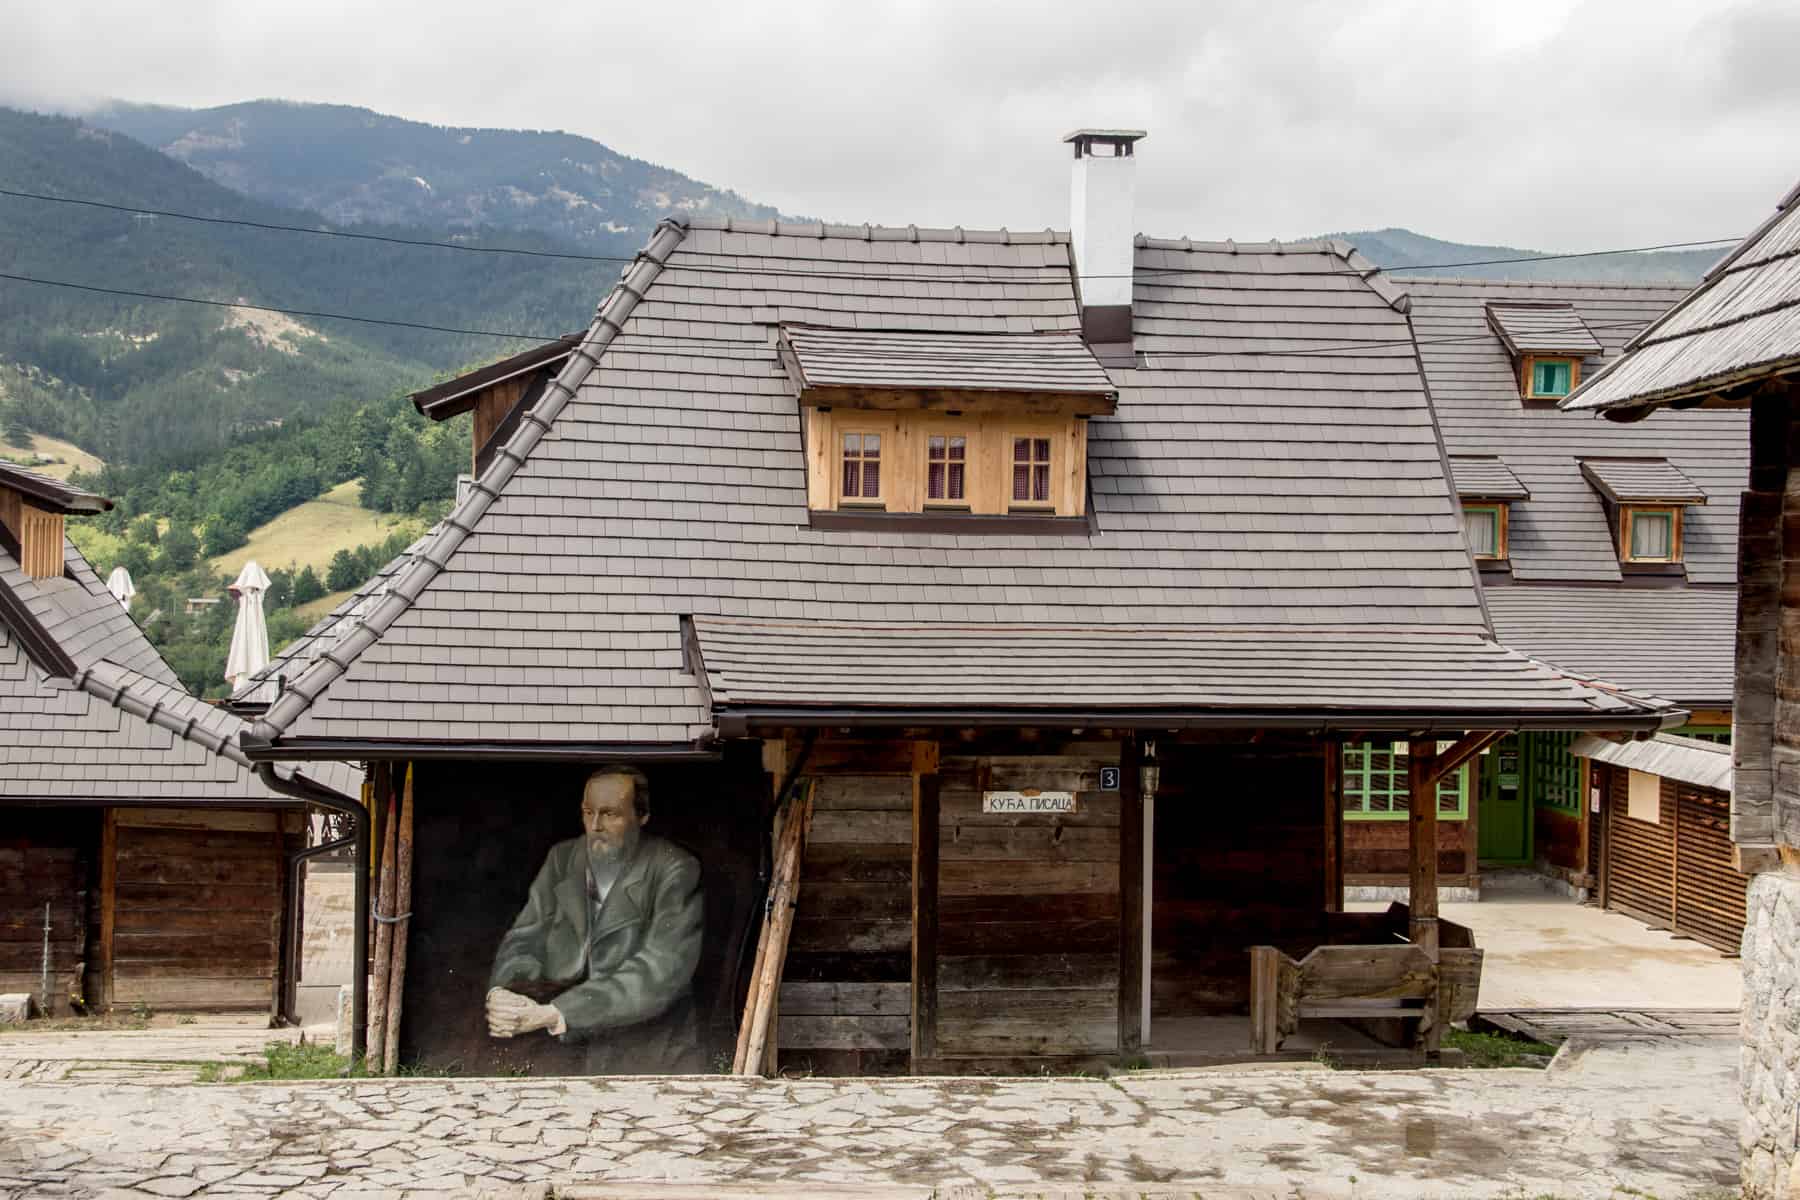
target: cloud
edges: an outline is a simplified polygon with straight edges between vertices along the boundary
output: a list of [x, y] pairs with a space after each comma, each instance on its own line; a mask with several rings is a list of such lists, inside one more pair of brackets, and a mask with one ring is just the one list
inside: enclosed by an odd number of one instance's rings
[[263, 96], [354, 104], [441, 124], [567, 129], [796, 213], [853, 221], [1035, 228], [1066, 223], [1067, 160], [1058, 136], [1082, 124], [1141, 125], [1152, 130], [1140, 161], [1139, 226], [1160, 234], [1249, 239], [1401, 224], [1440, 237], [1560, 250], [1739, 234], [1763, 217], [1797, 172], [1800, 78], [1788, 61], [1800, 15], [1779, 0], [1707, 10], [1626, 0], [1519, 0], [1480, 6], [1405, 0], [1220, 0], [1202, 5], [1154, 0], [1099, 6], [953, 2], [632, 5], [569, 3], [506, 19], [488, 3], [187, 1], [166, 7], [102, 0], [3, 1], [0, 94], [17, 103], [72, 106], [106, 97], [201, 106]]

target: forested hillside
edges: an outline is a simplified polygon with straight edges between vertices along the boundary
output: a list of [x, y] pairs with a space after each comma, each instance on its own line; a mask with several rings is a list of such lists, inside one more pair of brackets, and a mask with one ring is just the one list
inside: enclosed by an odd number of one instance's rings
[[[292, 321], [248, 311], [168, 303], [0, 280], [0, 422], [65, 437], [113, 462], [179, 466], [259, 429], [322, 411], [334, 398], [370, 399], [422, 386], [449, 368], [516, 349], [523, 342], [308, 318]], [[109, 288], [398, 319], [419, 324], [552, 335], [585, 325], [596, 301], [617, 274], [615, 264], [482, 254], [244, 228], [0, 196], [0, 272]], [[0, 109], [0, 188], [265, 223], [326, 227], [316, 214], [277, 208], [240, 196], [134, 140], [75, 121]], [[540, 234], [482, 234], [481, 244], [559, 250]], [[443, 240], [442, 230], [405, 228], [379, 231], [420, 240]], [[635, 237], [617, 237], [604, 250], [629, 255], [639, 247]]]
[[472, 230], [481, 226], [538, 231], [590, 248], [608, 245], [621, 233], [641, 244], [659, 219], [672, 215], [774, 218], [776, 210], [652, 163], [628, 157], [586, 137], [560, 132], [436, 126], [349, 106], [260, 100], [201, 110], [115, 103], [87, 115], [91, 123], [128, 134], [193, 167], [215, 181], [267, 202], [314, 210], [337, 222], [416, 224], [451, 230]]

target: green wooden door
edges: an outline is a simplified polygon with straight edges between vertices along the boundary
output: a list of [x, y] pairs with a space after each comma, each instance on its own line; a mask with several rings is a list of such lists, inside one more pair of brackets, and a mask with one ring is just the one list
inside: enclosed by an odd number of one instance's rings
[[1520, 737], [1510, 735], [1499, 742], [1482, 767], [1481, 778], [1482, 784], [1478, 815], [1478, 857], [1480, 861], [1507, 864], [1525, 864], [1531, 860], [1530, 814], [1523, 785]]

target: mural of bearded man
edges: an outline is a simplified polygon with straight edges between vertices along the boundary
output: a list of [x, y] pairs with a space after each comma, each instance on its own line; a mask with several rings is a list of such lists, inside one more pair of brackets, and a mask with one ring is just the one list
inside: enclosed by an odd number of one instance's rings
[[530, 888], [527, 901], [497, 949], [485, 1005], [489, 1034], [506, 1039], [542, 1031], [565, 1041], [585, 1043], [588, 1072], [594, 1074], [694, 1073], [705, 1069], [690, 990], [703, 942], [704, 914], [699, 861], [673, 843], [642, 830], [649, 818], [649, 780], [635, 768], [614, 765], [594, 772], [583, 787], [581, 811], [584, 834], [553, 845]]

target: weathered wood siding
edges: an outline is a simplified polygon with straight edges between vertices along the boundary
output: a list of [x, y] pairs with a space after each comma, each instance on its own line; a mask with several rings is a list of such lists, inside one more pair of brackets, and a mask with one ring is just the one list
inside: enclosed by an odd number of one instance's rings
[[799, 899], [779, 996], [778, 1044], [788, 1064], [833, 1072], [885, 1072], [906, 1068], [910, 1038], [912, 780], [906, 775], [830, 775], [815, 784], [813, 821], [802, 865]]
[[1675, 875], [1675, 789], [1672, 780], [1661, 780], [1658, 822], [1650, 822], [1629, 817], [1629, 771], [1613, 770], [1606, 805], [1608, 848], [1607, 864], [1606, 907], [1627, 913], [1659, 929], [1672, 927]]
[[1746, 917], [1747, 877], [1734, 869], [1729, 831], [1729, 797], [1666, 779], [1660, 781], [1659, 823], [1631, 819], [1627, 812], [1629, 772], [1612, 769], [1605, 816], [1607, 841], [1602, 893], [1606, 907], [1626, 913], [1653, 926], [1687, 935], [1728, 954], [1738, 953]]
[[192, 810], [115, 809], [111, 967], [111, 1003], [179, 1009], [266, 1008], [272, 1004], [277, 969], [285, 854], [278, 814]]
[[[1116, 1052], [1119, 1045], [1120, 877], [1120, 792], [1099, 792], [1101, 767], [1120, 763], [1119, 742], [1066, 743], [1039, 754], [955, 755], [947, 745], [940, 764], [938, 1021], [936, 1045], [940, 1057], [1073, 1055]], [[1076, 792], [1077, 812], [1059, 815], [982, 813], [982, 792], [1032, 789]]]
[[[1345, 820], [1345, 873], [1347, 886], [1406, 886], [1409, 880], [1409, 823], [1404, 820]], [[1471, 886], [1477, 874], [1475, 828], [1472, 822], [1441, 817], [1437, 824], [1439, 886]]]
[[4, 828], [0, 830], [0, 992], [25, 992], [39, 997], [43, 978], [46, 904], [50, 915], [50, 952], [51, 1010], [58, 1015], [69, 1015], [71, 993], [81, 994], [90, 938], [89, 906], [95, 883], [95, 859], [99, 838], [100, 813], [96, 810], [15, 808], [4, 810]]
[[[1323, 880], [1326, 868], [1325, 759], [1320, 745], [1163, 746], [1161, 784], [1155, 801], [1152, 990], [1152, 1015], [1177, 1016], [1248, 1009], [1250, 945], [1271, 944], [1301, 958], [1322, 940]], [[1405, 842], [1406, 822], [1362, 823], [1363, 827], [1392, 827]], [[1358, 824], [1346, 823], [1346, 845]]]

